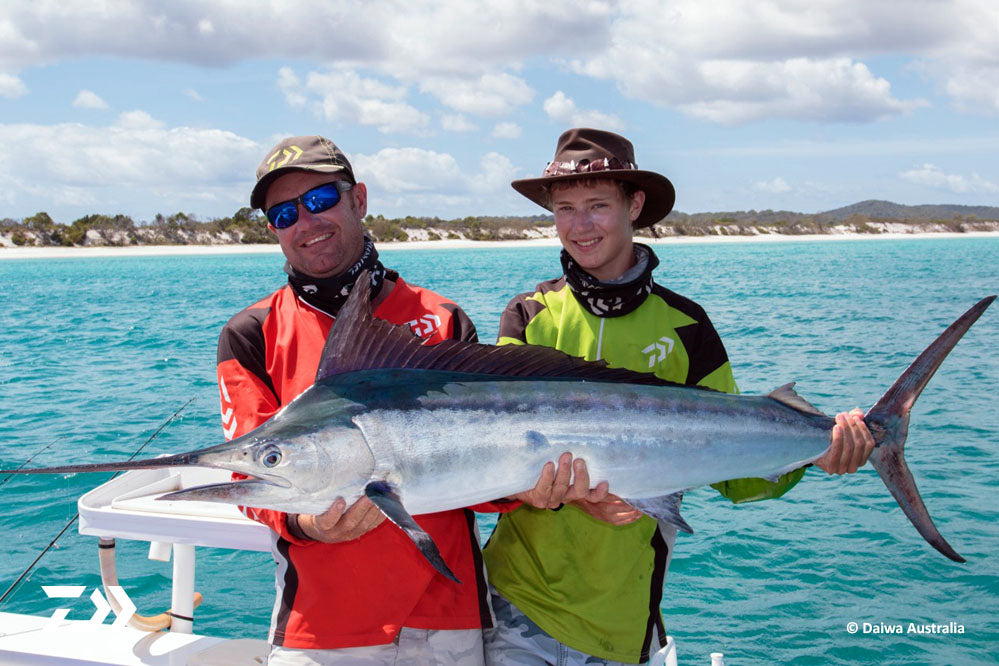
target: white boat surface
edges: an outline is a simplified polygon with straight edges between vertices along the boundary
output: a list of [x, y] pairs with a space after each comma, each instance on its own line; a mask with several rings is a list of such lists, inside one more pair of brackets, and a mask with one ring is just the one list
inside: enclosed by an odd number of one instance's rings
[[121, 607], [108, 585], [118, 585], [114, 574], [113, 539], [150, 541], [150, 559], [173, 560], [171, 615], [161, 614], [152, 619], [167, 625], [167, 630], [151, 631], [141, 628], [142, 615], [134, 615], [130, 626], [111, 624], [9, 613], [0, 613], [0, 665], [87, 665], [132, 666], [217, 666], [265, 664], [269, 646], [265, 640], [217, 638], [193, 633], [194, 604], [195, 549], [199, 547], [270, 551], [269, 529], [244, 517], [235, 506], [203, 502], [159, 501], [155, 498], [174, 490], [229, 479], [229, 471], [193, 468], [129, 471], [82, 495], [78, 500], [79, 533], [99, 538], [99, 543], [111, 552], [110, 559], [101, 553], [104, 595], [117, 615]]
[[[161, 501], [156, 498], [175, 490], [230, 479], [229, 471], [192, 468], [127, 471], [81, 496], [78, 501], [80, 534], [98, 537], [104, 597], [114, 611], [115, 623], [68, 619], [0, 612], [0, 663], [4, 666], [36, 665], [179, 666], [248, 666], [266, 664], [269, 645], [265, 640], [240, 638], [230, 639], [194, 634], [195, 597], [195, 548], [223, 548], [270, 552], [270, 529], [245, 517], [235, 506], [198, 501]], [[114, 539], [149, 541], [151, 559], [166, 561], [173, 558], [171, 610], [151, 618], [123, 609], [115, 594]], [[671, 636], [666, 647], [651, 658], [650, 666], [676, 666], [676, 647]], [[119, 618], [123, 615], [129, 618], [127, 625]], [[152, 624], [163, 628], [151, 631]]]

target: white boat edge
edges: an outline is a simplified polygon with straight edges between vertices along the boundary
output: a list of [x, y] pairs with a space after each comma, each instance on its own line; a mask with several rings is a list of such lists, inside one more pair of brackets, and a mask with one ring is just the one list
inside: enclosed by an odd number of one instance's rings
[[[83, 494], [78, 501], [80, 534], [94, 536], [105, 542], [118, 538], [150, 542], [150, 559], [167, 560], [173, 555], [172, 614], [194, 618], [195, 547], [211, 547], [270, 552], [270, 529], [247, 518], [234, 506], [200, 502], [166, 502], [155, 499], [170, 491], [230, 479], [229, 471], [185, 468], [130, 471]], [[174, 619], [168, 631], [150, 631], [112, 624], [0, 612], [0, 664], [14, 666], [28, 665], [185, 666], [245, 666], [266, 663], [270, 647], [265, 640], [203, 636], [193, 633], [193, 621]], [[666, 646], [650, 658], [649, 666], [677, 666], [676, 646], [671, 636]], [[104, 593], [118, 612], [119, 606], [105, 588]]]

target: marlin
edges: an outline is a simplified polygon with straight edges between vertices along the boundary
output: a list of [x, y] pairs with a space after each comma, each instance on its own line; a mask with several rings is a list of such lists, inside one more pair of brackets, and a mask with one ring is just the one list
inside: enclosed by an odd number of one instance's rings
[[[159, 499], [221, 502], [299, 513], [322, 513], [340, 496], [349, 503], [365, 495], [409, 537], [434, 568], [457, 582], [431, 538], [412, 517], [507, 497], [532, 487], [542, 465], [567, 451], [586, 460], [591, 479], [608, 481], [611, 491], [668, 527], [693, 532], [678, 510], [683, 492], [702, 485], [744, 477], [774, 478], [819, 459], [829, 448], [834, 420], [801, 398], [789, 383], [764, 396], [733, 395], [665, 382], [655, 377], [578, 359], [549, 348], [511, 345], [501, 347], [450, 340], [428, 347], [407, 329], [372, 317], [370, 282], [362, 275], [336, 319], [323, 350], [314, 384], [257, 429], [222, 444], [148, 460], [10, 470], [17, 473], [73, 473], [192, 466], [220, 468], [250, 476], [244, 480], [200, 486], [167, 494]], [[953, 561], [965, 561], [937, 531], [903, 457], [911, 406], [948, 353], [995, 299], [995, 294], [978, 302], [929, 345], [864, 417], [877, 445], [869, 460], [910, 521], [929, 544]]]

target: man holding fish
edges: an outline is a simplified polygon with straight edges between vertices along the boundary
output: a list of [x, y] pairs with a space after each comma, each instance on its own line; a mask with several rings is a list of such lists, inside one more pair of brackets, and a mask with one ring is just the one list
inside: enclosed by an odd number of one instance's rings
[[[270, 633], [270, 664], [397, 663], [477, 664], [483, 661], [482, 628], [491, 626], [491, 616], [474, 515], [467, 508], [422, 515], [419, 520], [463, 585], [437, 575], [399, 529], [384, 522], [386, 516], [365, 496], [348, 506], [341, 498], [323, 513], [316, 515], [243, 507], [248, 517], [272, 527], [277, 591]], [[301, 135], [278, 142], [259, 166], [250, 205], [264, 211], [286, 259], [287, 285], [234, 316], [225, 326], [219, 338], [218, 373], [225, 438], [237, 438], [262, 424], [313, 384], [323, 347], [334, 320], [360, 274], [369, 272], [374, 316], [407, 327], [431, 345], [446, 339], [476, 340], [475, 327], [458, 305], [428, 290], [405, 282], [398, 274], [385, 268], [361, 224], [367, 210], [367, 191], [341, 150], [327, 138]], [[564, 455], [559, 466], [545, 465], [536, 489], [519, 496], [540, 505], [570, 497], [598, 499], [606, 496], [606, 484], [590, 493], [587, 482], [570, 487], [570, 458]], [[519, 504], [503, 502], [472, 507], [484, 511], [503, 511]]]
[[[554, 157], [539, 178], [513, 181], [515, 190], [552, 212], [562, 247], [562, 275], [512, 299], [501, 317], [499, 343], [543, 345], [589, 360], [655, 375], [669, 381], [734, 393], [738, 391], [722, 342], [701, 306], [655, 282], [652, 274], [659, 262], [651, 247], [633, 242], [633, 230], [654, 225], [671, 211], [675, 197], [673, 185], [665, 176], [638, 168], [630, 141], [607, 131], [579, 128], [561, 134]], [[525, 505], [501, 516], [483, 554], [487, 566], [497, 627], [486, 631], [487, 663], [495, 666], [642, 663], [667, 642], [659, 607], [677, 530], [650, 517], [615, 496], [599, 501], [579, 500], [539, 509]], [[831, 474], [852, 473], [865, 464], [875, 445], [859, 409], [837, 415], [829, 452], [814, 464]], [[804, 467], [771, 482], [760, 478], [720, 482], [713, 486], [735, 503], [780, 497], [802, 478]], [[586, 471], [582, 461], [576, 461], [577, 471]]]

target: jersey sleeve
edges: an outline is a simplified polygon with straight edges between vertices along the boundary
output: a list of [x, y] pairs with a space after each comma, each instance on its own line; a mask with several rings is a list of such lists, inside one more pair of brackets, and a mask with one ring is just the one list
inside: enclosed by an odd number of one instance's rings
[[[554, 339], [548, 340], [549, 336], [540, 332], [536, 321], [532, 327], [532, 340], [528, 340], [528, 326], [547, 309], [543, 299], [543, 293], [540, 289], [534, 293], [523, 293], [516, 296], [509, 302], [501, 315], [497, 345], [512, 344], [524, 345], [529, 344], [548, 346], [554, 346]], [[550, 326], [542, 327], [547, 330]], [[540, 337], [545, 339], [534, 339]]]
[[[223, 329], [219, 337], [217, 361], [217, 372], [220, 394], [223, 433], [227, 441], [248, 433], [269, 419], [280, 409], [281, 405], [266, 370], [266, 350], [261, 323], [268, 313], [266, 309], [244, 311], [232, 319]], [[304, 545], [316, 542], [306, 538], [298, 528], [297, 517], [279, 511], [239, 506], [240, 510], [249, 518], [266, 525], [288, 541]], [[233, 480], [246, 479], [245, 475], [233, 473]]]
[[475, 325], [466, 313], [458, 305], [451, 303], [446, 303], [441, 306], [451, 314], [451, 339], [459, 340], [469, 342], [478, 342], [477, 331]]

